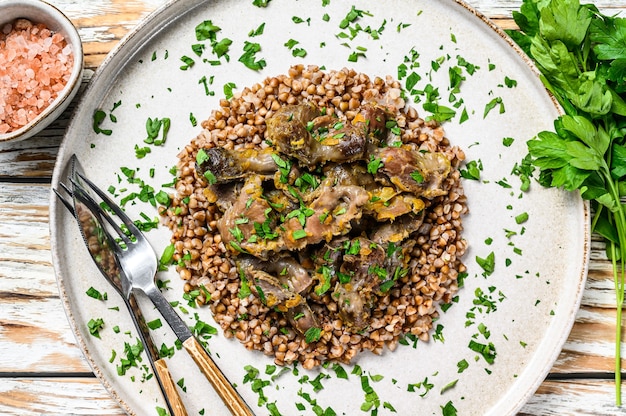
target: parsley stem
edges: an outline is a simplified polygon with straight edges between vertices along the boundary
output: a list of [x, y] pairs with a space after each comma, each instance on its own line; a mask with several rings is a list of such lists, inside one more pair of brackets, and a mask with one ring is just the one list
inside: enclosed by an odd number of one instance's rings
[[[624, 302], [624, 294], [626, 267], [625, 263], [626, 251], [626, 216], [621, 202], [619, 190], [614, 181], [606, 164], [604, 167], [604, 175], [606, 179], [609, 191], [617, 207], [613, 213], [613, 217], [618, 238], [619, 252], [618, 254], [615, 242], [610, 241], [610, 248], [614, 282], [616, 297], [616, 318], [615, 341], [615, 382], [616, 406], [621, 406], [622, 401], [621, 394], [621, 366], [622, 310]], [[619, 255], [619, 269], [617, 263]]]
[[610, 245], [610, 249], [612, 261], [614, 280], [616, 295], [616, 309], [615, 350], [615, 384], [616, 406], [621, 406], [621, 329], [622, 311], [623, 299], [624, 301], [623, 291], [620, 286], [623, 288], [624, 282], [624, 260], [620, 261], [621, 265], [619, 273], [618, 271], [616, 258], [617, 254], [615, 243], [611, 242]]

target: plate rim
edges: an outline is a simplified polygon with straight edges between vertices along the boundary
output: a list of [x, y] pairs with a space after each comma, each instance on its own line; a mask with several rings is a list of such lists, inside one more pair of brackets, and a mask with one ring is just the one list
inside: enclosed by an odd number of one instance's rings
[[[117, 57], [130, 45], [137, 46], [138, 50], [147, 42], [169, 26], [190, 13], [196, 8], [211, 2], [211, 0], [169, 0], [147, 15], [115, 45], [95, 71], [74, 109], [60, 145], [52, 176], [51, 187], [55, 188], [59, 183], [65, 168], [60, 162], [70, 151], [71, 132], [79, 121], [76, 116], [82, 104], [90, 100], [94, 94], [107, 95], [111, 87], [104, 88], [104, 92], [97, 92], [99, 80], [111, 71], [111, 66], [117, 65], [123, 67], [127, 64], [126, 60], [116, 61]], [[535, 393], [558, 358], [575, 322], [576, 314], [581, 304], [589, 268], [591, 238], [590, 223], [590, 202], [583, 200], [581, 221], [583, 246], [582, 251], [583, 255], [576, 269], [581, 271], [576, 280], [577, 285], [575, 299], [568, 313], [569, 319], [562, 329], [551, 355], [543, 359], [543, 373], [535, 378], [535, 383], [527, 388], [525, 394], [520, 396], [516, 403], [508, 406], [511, 415], [517, 413]], [[120, 395], [114, 385], [106, 378], [99, 365], [92, 355], [79, 330], [79, 325], [73, 314], [73, 309], [64, 284], [65, 278], [62, 273], [59, 246], [57, 242], [57, 220], [58, 212], [63, 209], [52, 191], [50, 198], [50, 220], [49, 224], [53, 267], [64, 310], [73, 334], [80, 349], [95, 375], [111, 396], [129, 416], [137, 414]], [[469, 12], [499, 36], [523, 61], [535, 76], [539, 78], [540, 72], [532, 61], [504, 30], [481, 12], [463, 0], [448, 0], [451, 4], [455, 3]], [[173, 6], [184, 7], [180, 4], [188, 4], [188, 8], [172, 17], [163, 28], [152, 28], [153, 23], [158, 20]], [[559, 114], [563, 114], [563, 110], [552, 93], [543, 87]], [[534, 353], [528, 365], [540, 358]], [[497, 407], [503, 398], [494, 403], [493, 407]]]

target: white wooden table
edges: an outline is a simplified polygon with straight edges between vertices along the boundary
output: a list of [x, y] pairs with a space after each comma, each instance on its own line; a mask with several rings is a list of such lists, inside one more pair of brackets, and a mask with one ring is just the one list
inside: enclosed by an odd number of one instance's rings
[[[35, 138], [22, 142], [0, 144], [0, 414], [15, 415], [66, 414], [89, 415], [120, 415], [124, 414], [93, 374], [77, 345], [67, 322], [59, 296], [51, 259], [48, 217], [51, 177], [58, 149], [72, 108]], [[594, 237], [587, 285], [574, 327], [559, 357], [547, 378], [522, 411], [520, 415], [626, 415], [626, 409], [614, 407], [613, 361], [614, 351], [615, 318], [614, 293], [610, 263], [606, 259], [600, 238]], [[49, 0], [67, 14], [79, 29], [84, 45], [86, 68], [85, 83], [114, 45], [142, 18], [165, 2], [161, 0]], [[510, 12], [519, 8], [520, 0], [469, 0], [468, 2], [504, 28], [515, 28]], [[595, 4], [608, 15], [626, 8], [626, 0], [595, 0]]]

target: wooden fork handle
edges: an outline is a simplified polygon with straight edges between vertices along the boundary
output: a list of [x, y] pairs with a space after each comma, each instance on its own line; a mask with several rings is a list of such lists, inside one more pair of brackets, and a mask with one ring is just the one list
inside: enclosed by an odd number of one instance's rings
[[234, 416], [255, 416], [246, 404], [241, 396], [237, 392], [202, 346], [200, 344], [195, 337], [192, 336], [183, 342], [183, 345], [194, 360], [207, 379], [212, 385], [225, 404]]
[[158, 374], [157, 375], [161, 381], [166, 399], [169, 403], [174, 414], [173, 416], [187, 416], [187, 413], [181, 398], [175, 384], [167, 367], [167, 365], [164, 359], [160, 359], [155, 362], [155, 369]]

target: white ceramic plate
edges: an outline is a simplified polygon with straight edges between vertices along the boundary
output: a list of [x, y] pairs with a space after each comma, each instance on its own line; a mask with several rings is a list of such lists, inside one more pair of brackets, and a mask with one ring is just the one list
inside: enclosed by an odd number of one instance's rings
[[[448, 105], [448, 67], [458, 66], [457, 55], [480, 68], [472, 75], [466, 74], [457, 97], [464, 100], [455, 119], [444, 124], [449, 140], [465, 149], [468, 159], [483, 162], [481, 181], [464, 181], [471, 213], [465, 218], [465, 237], [471, 245], [464, 259], [470, 271], [457, 303], [439, 318], [444, 340], [402, 347], [381, 356], [364, 353], [355, 360], [365, 375], [372, 375], [369, 383], [380, 399], [379, 414], [401, 414], [440, 415], [448, 402], [462, 415], [513, 415], [535, 391], [553, 364], [571, 328], [584, 286], [589, 249], [588, 208], [576, 195], [532, 186], [532, 191], [522, 194], [511, 169], [526, 153], [525, 141], [544, 129], [550, 129], [558, 111], [531, 68], [503, 33], [472, 9], [459, 1], [359, 1], [356, 8], [369, 12], [351, 24], [382, 31], [378, 40], [361, 30], [354, 39], [341, 38], [339, 24], [351, 9], [351, 4], [335, 0], [325, 6], [320, 2], [273, 0], [267, 8], [256, 7], [250, 2], [179, 0], [162, 7], [128, 35], [103, 63], [78, 107], [61, 148], [53, 180], [55, 188], [70, 156], [77, 154], [87, 174], [103, 187], [138, 189], [119, 179], [121, 166], [139, 170], [136, 175], [158, 189], [172, 179], [167, 169], [175, 165], [178, 150], [200, 131], [190, 123], [190, 113], [201, 121], [217, 106], [225, 84], [232, 81], [240, 89], [263, 80], [266, 76], [286, 73], [293, 63], [325, 65], [329, 70], [349, 66], [373, 76], [398, 75], [398, 67], [413, 50], [419, 53], [414, 71], [423, 77], [416, 89], [430, 83], [440, 89], [441, 104]], [[155, 406], [164, 406], [153, 380], [142, 381], [143, 370], [133, 368], [123, 377], [115, 373], [126, 342], [134, 343], [135, 336], [124, 333], [133, 327], [125, 313], [114, 309], [123, 303], [101, 278], [86, 251], [75, 223], [54, 197], [51, 201], [51, 228], [54, 263], [69, 320], [94, 371], [127, 412], [142, 415], [156, 414]], [[360, 409], [366, 398], [360, 377], [347, 365], [348, 379], [338, 378], [331, 367], [313, 371], [286, 372], [274, 378], [264, 372], [273, 361], [260, 353], [247, 351], [236, 341], [225, 339], [221, 331], [208, 342], [219, 365], [258, 414], [268, 414], [265, 404], [257, 408], [258, 396], [244, 380], [246, 364], [260, 370], [259, 378], [270, 382], [262, 391], [283, 415], [314, 414], [308, 397], [323, 409], [331, 408], [338, 414], [371, 414]], [[226, 414], [226, 410], [185, 353], [179, 350], [168, 363], [175, 380], [183, 378], [186, 392], [182, 393], [190, 414]], [[207, 19], [221, 28], [217, 39], [231, 38], [230, 62], [214, 67], [195, 56], [190, 45], [196, 44], [194, 27]], [[172, 119], [167, 143], [140, 160], [135, 157], [134, 146], [144, 140], [147, 117]], [[245, 40], [261, 44], [257, 58], [264, 58], [268, 67], [254, 72], [238, 62]], [[494, 345], [498, 356], [491, 365], [468, 348], [470, 340]], [[116, 124], [107, 118], [100, 127], [112, 129], [112, 135], [96, 134], [91, 126], [95, 109], [117, 116]], [[181, 301], [182, 283], [173, 270], [159, 277], [171, 281], [166, 294], [171, 301]], [[148, 234], [158, 253], [169, 243], [169, 231], [163, 227]], [[485, 278], [475, 259], [494, 252], [496, 272]], [[89, 334], [86, 324], [92, 318], [104, 318], [101, 340]], [[498, 310], [475, 306], [478, 288], [489, 296]], [[296, 58], [284, 44], [294, 38], [307, 52], [306, 58]], [[163, 327], [155, 332], [159, 344], [173, 345], [173, 334]], [[212, 322], [208, 309], [189, 309], [188, 322], [193, 324], [195, 312], [205, 322]], [[127, 207], [133, 216], [143, 211], [153, 218], [156, 212], [144, 203]], [[108, 301], [98, 301], [84, 294], [91, 286], [108, 294]], [[505, 108], [501, 114], [499, 105], [483, 118], [486, 104], [499, 97]], [[183, 54], [193, 58], [196, 64], [187, 70], [180, 70]], [[368, 50], [355, 62], [348, 62], [348, 56], [362, 46]], [[265, 22], [264, 34], [250, 39], [247, 34]], [[480, 322], [490, 330], [489, 340], [478, 334]], [[514, 218], [527, 211], [529, 221], [518, 225]], [[470, 367], [459, 374], [457, 363], [466, 360]], [[461, 109], [466, 108], [470, 119], [460, 124]], [[322, 373], [320, 391], [310, 382]], [[202, 76], [215, 95], [205, 95]], [[473, 325], [465, 326], [470, 312], [476, 314]], [[502, 144], [506, 136], [515, 139], [510, 148]], [[439, 71], [432, 70], [431, 61], [441, 62]], [[157, 316], [150, 307], [146, 309], [149, 320]], [[203, 57], [214, 59], [207, 48]], [[441, 389], [457, 380], [453, 388]], [[501, 186], [504, 179], [512, 188]]]

